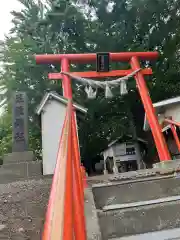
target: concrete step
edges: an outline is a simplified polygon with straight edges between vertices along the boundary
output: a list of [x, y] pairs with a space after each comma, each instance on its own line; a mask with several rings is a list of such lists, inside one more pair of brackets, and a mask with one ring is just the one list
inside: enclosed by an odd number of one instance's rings
[[168, 176], [152, 177], [140, 179], [124, 181], [113, 183], [112, 182], [106, 183], [96, 184], [92, 186], [93, 193], [96, 206], [97, 209], [101, 209], [105, 206], [117, 204], [128, 203], [149, 200], [171, 196], [179, 195], [180, 191], [180, 178], [173, 177], [173, 175]]
[[109, 240], [153, 240], [151, 239], [156, 240], [176, 240], [180, 239], [180, 228], [177, 228], [173, 229], [161, 231], [152, 232], [143, 234], [124, 237], [120, 238], [115, 238]]
[[155, 204], [149, 205], [144, 205], [133, 207], [117, 208], [113, 207], [113, 211], [109, 205], [109, 210], [103, 211], [98, 211], [99, 222], [103, 240], [106, 240], [115, 238], [119, 238], [127, 236], [141, 234], [151, 232], [171, 229], [180, 227], [180, 200], [167, 202], [161, 200], [161, 202]]
[[30, 180], [15, 182], [7, 184], [0, 184], [0, 240], [10, 239], [13, 240], [40, 240], [43, 226], [46, 209], [49, 197], [49, 192], [51, 184], [51, 178], [41, 178], [43, 179]]
[[157, 170], [155, 169], [146, 169], [142, 170], [128, 172], [115, 174], [109, 174], [93, 176], [87, 178], [89, 185], [91, 185], [101, 183], [105, 183], [118, 182], [135, 179], [139, 179], [152, 177], [157, 175]]
[[85, 191], [85, 208], [86, 226], [87, 240], [101, 240], [101, 234], [98, 219], [97, 212], [95, 206], [92, 190], [91, 188], [86, 188]]

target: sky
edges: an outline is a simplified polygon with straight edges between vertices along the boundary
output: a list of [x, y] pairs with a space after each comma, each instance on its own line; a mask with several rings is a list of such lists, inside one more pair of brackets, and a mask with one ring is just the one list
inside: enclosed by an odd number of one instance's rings
[[1, 3], [0, 10], [0, 40], [3, 40], [4, 38], [4, 34], [8, 34], [9, 31], [12, 25], [11, 22], [12, 18], [11, 13], [11, 11], [16, 10], [14, 11], [18, 11], [22, 8], [21, 7], [20, 3], [16, 0], [6, 0]]
[[[12, 26], [11, 19], [12, 21], [11, 11], [16, 10], [14, 11], [18, 11], [22, 8], [21, 7], [20, 3], [16, 0], [5, 0], [0, 6], [0, 40], [3, 40], [6, 33], [7, 35], [9, 31]], [[3, 112], [3, 107], [0, 107], [0, 117]]]

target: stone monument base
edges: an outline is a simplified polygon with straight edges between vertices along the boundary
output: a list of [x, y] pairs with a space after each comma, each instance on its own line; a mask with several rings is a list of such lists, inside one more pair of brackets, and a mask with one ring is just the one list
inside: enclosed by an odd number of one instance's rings
[[15, 152], [9, 153], [4, 155], [3, 162], [3, 164], [13, 163], [26, 162], [34, 161], [35, 159], [35, 157], [33, 151], [26, 151], [22, 152]]
[[28, 179], [30, 179], [42, 176], [42, 161], [34, 161], [34, 155], [32, 151], [27, 151], [25, 152], [17, 152], [6, 154], [3, 159], [3, 164], [0, 169], [0, 183], [6, 183], [10, 182], [23, 180]]

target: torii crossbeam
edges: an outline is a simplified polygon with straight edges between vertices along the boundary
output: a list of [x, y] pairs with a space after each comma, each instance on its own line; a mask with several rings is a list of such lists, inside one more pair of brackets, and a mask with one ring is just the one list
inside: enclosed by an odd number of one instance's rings
[[[166, 143], [156, 116], [155, 112], [144, 77], [144, 75], [152, 74], [152, 69], [148, 68], [143, 69], [135, 75], [135, 78], [137, 86], [147, 117], [154, 139], [157, 149], [160, 161], [165, 161], [171, 159]], [[70, 73], [77, 76], [86, 77], [96, 78], [120, 76], [125, 76], [134, 71], [140, 69], [140, 60], [154, 60], [158, 58], [158, 52], [122, 52], [120, 53], [109, 53], [109, 60], [114, 62], [123, 61], [130, 63], [131, 69], [127, 70], [119, 70], [103, 72], [89, 71], [91, 72], [78, 72]], [[54, 54], [36, 55], [36, 62], [39, 63], [50, 64], [57, 63], [61, 64], [61, 72], [70, 72], [70, 63], [89, 63], [97, 61], [97, 54], [95, 53], [86, 54]], [[67, 76], [60, 73], [50, 73], [48, 78], [56, 80], [62, 78], [63, 91], [64, 97], [72, 99], [71, 79]]]

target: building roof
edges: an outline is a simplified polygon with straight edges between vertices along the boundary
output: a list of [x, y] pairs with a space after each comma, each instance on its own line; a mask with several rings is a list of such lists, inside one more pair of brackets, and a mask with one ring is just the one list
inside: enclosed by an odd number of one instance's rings
[[[156, 114], [160, 114], [162, 112], [168, 107], [175, 104], [180, 103], [180, 96], [177, 97], [173, 98], [172, 98], [158, 102], [153, 104], [154, 107], [156, 111]], [[149, 130], [149, 125], [147, 120], [146, 113], [144, 119], [144, 123], [143, 130], [145, 131]]]
[[[38, 106], [36, 110], [36, 112], [39, 116], [40, 115], [44, 107], [48, 100], [52, 99], [56, 100], [65, 105], [67, 105], [68, 101], [68, 99], [64, 98], [65, 97], [59, 95], [55, 92], [48, 92], [50, 93], [46, 93]], [[77, 110], [85, 114], [87, 113], [87, 108], [85, 108], [82, 106], [76, 103], [73, 103], [73, 105], [75, 108]]]
[[[124, 137], [128, 137], [128, 138], [132, 139], [132, 136], [130, 135], [123, 136], [125, 135], [118, 137], [117, 139], [109, 143], [108, 146], [109, 147], [113, 146], [114, 144], [118, 142], [123, 140]], [[148, 142], [146, 141], [141, 138], [137, 138], [138, 141], [146, 144]]]

